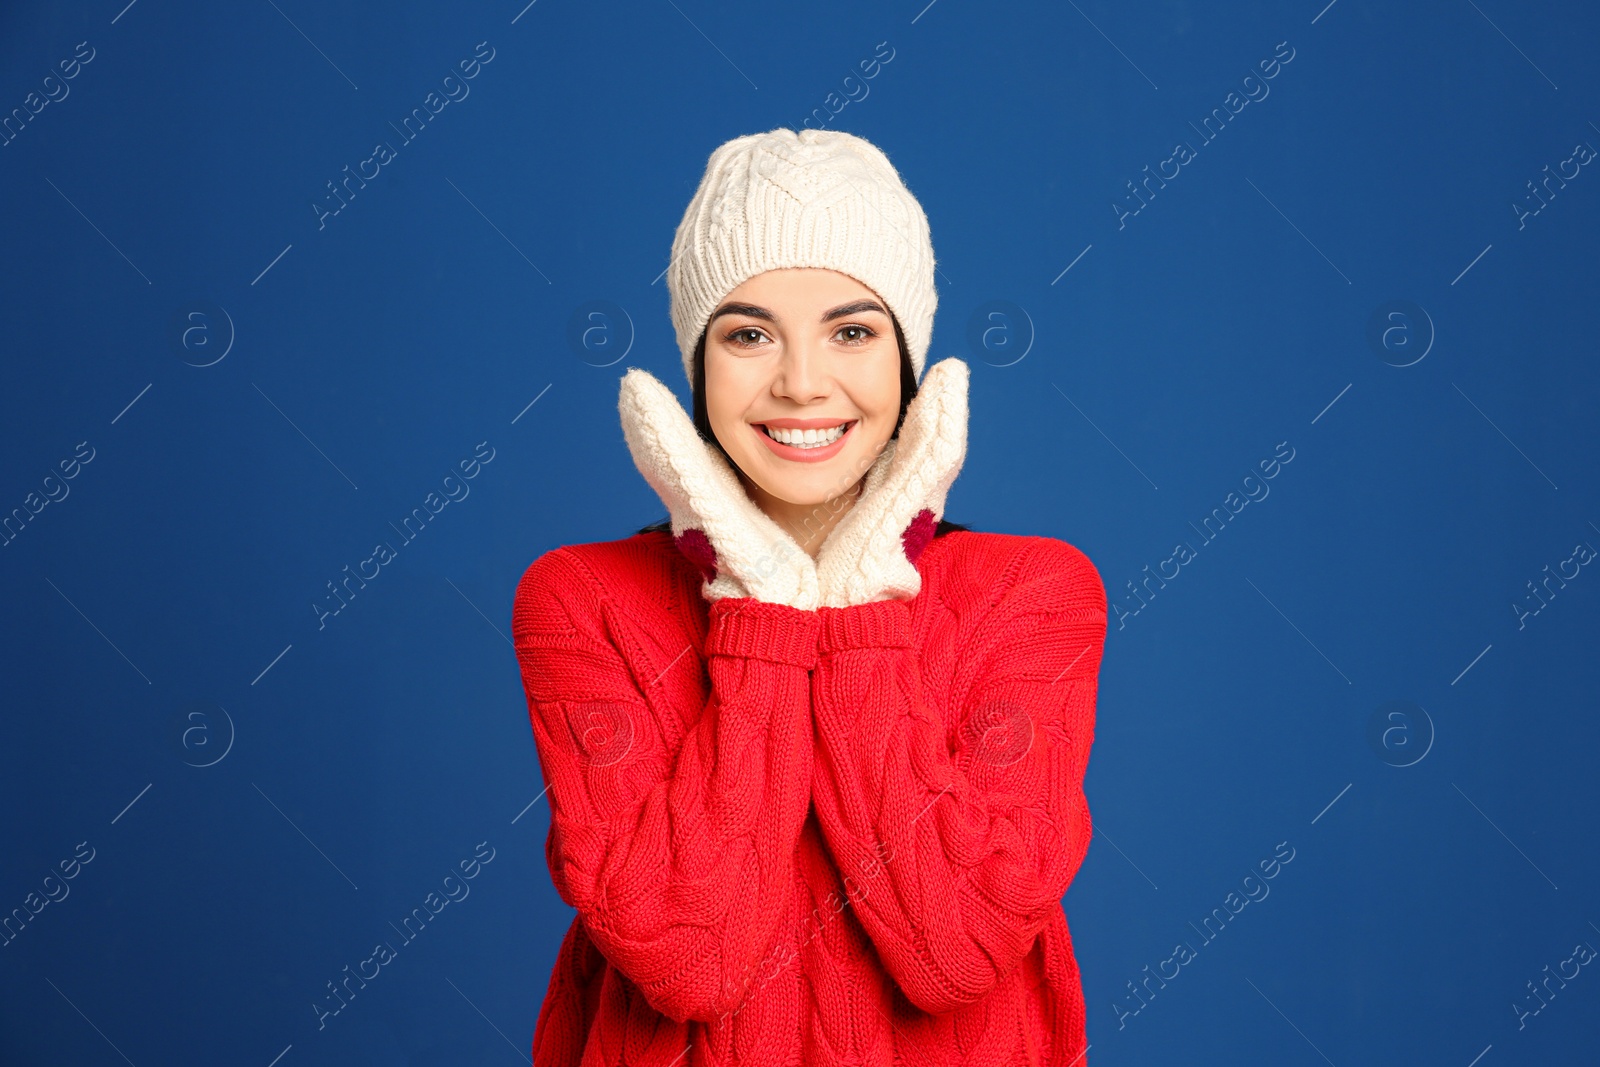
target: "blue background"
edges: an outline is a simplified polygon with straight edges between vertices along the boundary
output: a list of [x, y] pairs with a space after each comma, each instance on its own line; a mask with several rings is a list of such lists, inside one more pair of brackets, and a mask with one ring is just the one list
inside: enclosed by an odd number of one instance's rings
[[[1100, 569], [1113, 605], [1087, 783], [1097, 836], [1065, 902], [1083, 975], [1092, 1063], [1541, 1064], [1593, 1056], [1600, 978], [1587, 966], [1538, 1011], [1528, 987], [1600, 935], [1595, 774], [1599, 577], [1589, 565], [1536, 600], [1529, 587], [1599, 542], [1595, 267], [1600, 175], [1567, 159], [1600, 141], [1594, 16], [1578, 4], [1301, 4], [641, 3], [213, 5], [115, 1], [0, 14], [0, 113], [70, 90], [8, 131], [0, 155], [4, 218], [0, 514], [60, 497], [5, 531], [0, 915], [53, 885], [69, 888], [0, 946], [0, 1061], [9, 1064], [512, 1064], [523, 1060], [569, 911], [553, 891], [542, 848], [549, 816], [508, 625], [522, 570], [554, 545], [621, 538], [665, 513], [627, 456], [615, 413], [625, 367], [646, 366], [688, 399], [661, 279], [673, 231], [714, 147], [731, 136], [813, 121], [879, 143], [927, 210], [937, 253], [940, 303], [929, 361], [958, 354], [973, 366], [971, 448], [946, 514], [983, 530], [1056, 536], [1082, 548]], [[483, 842], [494, 858], [350, 1005], [319, 1029], [313, 1004]], [[1208, 943], [1194, 929], [1283, 841], [1294, 858]], [[409, 144], [394, 129], [482, 43], [493, 57]], [[327, 588], [386, 539], [402, 548], [336, 615]], [[336, 215], [328, 188], [382, 139], [398, 152]], [[1129, 991], [1183, 940], [1197, 953], [1152, 999]], [[1140, 201], [1129, 191], [1183, 139], [1195, 156]], [[1182, 542], [1196, 554], [1154, 595], [1130, 589]], [[394, 525], [452, 485], [460, 496], [405, 542]], [[1195, 128], [1233, 92], [1253, 98], [1207, 142]], [[1198, 522], [1253, 489], [1256, 496], [1206, 542]], [[1284, 441], [1294, 456], [1269, 482], [1244, 479]], [[86, 40], [94, 56], [67, 82], [44, 80]], [[45, 881], [83, 843], [93, 856], [67, 883]], [[1292, 57], [1263, 82], [1244, 80], [1281, 45]], [[445, 481], [487, 441], [473, 479]]]

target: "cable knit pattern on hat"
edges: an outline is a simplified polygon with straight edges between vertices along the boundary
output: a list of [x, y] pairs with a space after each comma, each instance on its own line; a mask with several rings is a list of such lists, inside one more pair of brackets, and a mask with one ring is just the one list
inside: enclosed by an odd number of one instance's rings
[[935, 540], [918, 556], [919, 596], [811, 611], [740, 596], [706, 601], [699, 571], [661, 530], [621, 540], [552, 549], [527, 568], [516, 594], [512, 626], [550, 810], [546, 855], [557, 892], [577, 912], [555, 962], [531, 1046], [534, 1067], [847, 1064], [1081, 1067], [1087, 1046], [1082, 987], [1061, 902], [1093, 833], [1082, 785], [1093, 736], [1096, 683], [1106, 629], [1106, 594], [1096, 569], [1076, 547], [1051, 538], [957, 531]]
[[915, 375], [920, 379], [930, 341], [937, 300], [930, 230], [926, 215], [882, 150], [864, 139], [842, 131], [778, 129], [731, 139], [711, 153], [704, 175], [675, 233], [667, 274], [673, 323], [686, 375], [692, 382], [693, 350], [716, 304], [747, 279], [768, 270], [805, 267], [833, 269], [857, 279], [880, 296], [901, 324]]

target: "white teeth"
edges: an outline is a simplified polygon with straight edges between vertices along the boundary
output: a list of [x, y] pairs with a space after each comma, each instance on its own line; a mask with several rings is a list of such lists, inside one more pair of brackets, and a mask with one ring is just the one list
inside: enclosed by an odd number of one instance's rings
[[850, 423], [844, 423], [837, 427], [821, 430], [810, 429], [802, 430], [783, 429], [763, 426], [763, 428], [770, 437], [788, 445], [802, 449], [824, 447], [834, 442], [848, 430]]

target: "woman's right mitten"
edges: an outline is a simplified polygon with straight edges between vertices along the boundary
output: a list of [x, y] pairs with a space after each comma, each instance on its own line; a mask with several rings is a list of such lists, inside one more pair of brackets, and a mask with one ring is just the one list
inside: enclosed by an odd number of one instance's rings
[[723, 454], [701, 438], [679, 401], [660, 381], [644, 369], [630, 368], [620, 381], [619, 412], [626, 441], [637, 468], [668, 508], [674, 540], [680, 551], [698, 565], [704, 577], [702, 592], [709, 601], [729, 597], [748, 597], [814, 611], [820, 602], [816, 563], [790, 535], [756, 506]]

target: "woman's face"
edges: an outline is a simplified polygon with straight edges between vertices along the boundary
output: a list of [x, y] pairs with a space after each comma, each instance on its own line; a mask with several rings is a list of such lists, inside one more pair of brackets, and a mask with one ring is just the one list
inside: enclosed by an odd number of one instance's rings
[[[722, 299], [708, 323], [705, 350], [705, 401], [712, 430], [744, 476], [753, 498], [768, 511], [820, 504], [848, 494], [869, 468], [893, 432], [899, 415], [901, 359], [887, 305], [870, 289], [848, 275], [828, 269], [792, 268], [766, 271], [747, 280]], [[793, 443], [774, 440], [772, 431]]]

